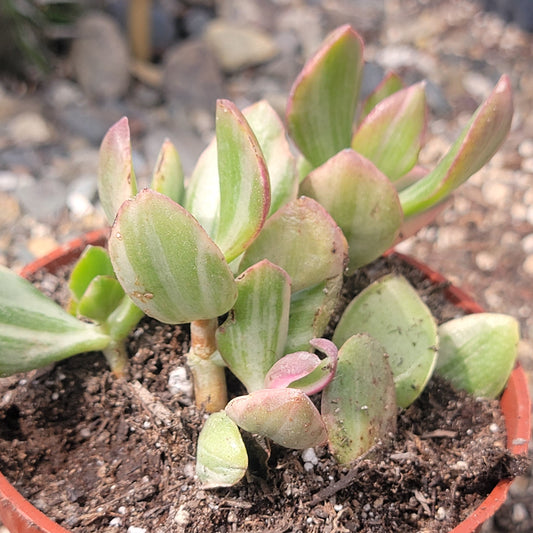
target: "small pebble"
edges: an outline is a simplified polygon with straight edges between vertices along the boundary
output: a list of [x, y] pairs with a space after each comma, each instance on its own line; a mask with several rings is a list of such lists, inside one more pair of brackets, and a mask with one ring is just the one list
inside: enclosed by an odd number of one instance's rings
[[490, 432], [494, 434], [498, 433], [500, 431], [499, 427], [496, 423], [492, 423], [489, 427]]
[[109, 526], [114, 527], [120, 527], [122, 524], [122, 519], [119, 517], [115, 517], [109, 521]]
[[140, 527], [130, 526], [127, 531], [127, 533], [146, 533], [147, 530], [144, 528]]
[[443, 507], [439, 507], [436, 512], [436, 514], [435, 516], [437, 520], [441, 521], [446, 519], [447, 515], [446, 511]]

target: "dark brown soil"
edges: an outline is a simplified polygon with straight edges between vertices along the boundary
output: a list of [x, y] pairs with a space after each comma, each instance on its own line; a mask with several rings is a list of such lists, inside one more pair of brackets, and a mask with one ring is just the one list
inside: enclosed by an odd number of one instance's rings
[[[267, 468], [255, 468], [242, 483], [231, 489], [201, 490], [194, 476], [196, 438], [205, 417], [183, 398], [173, 397], [167, 389], [169, 371], [182, 363], [188, 344], [188, 328], [162, 326], [146, 318], [136, 330], [130, 341], [131, 363], [129, 379], [113, 379], [101, 354], [86, 354], [45, 369], [0, 381], [0, 470], [40, 509], [73, 532], [125, 531], [131, 526], [146, 528], [146, 532], [221, 532], [240, 531], [313, 532], [354, 531], [389, 533], [449, 531], [470, 512], [501, 478], [517, 475], [522, 464], [506, 452], [504, 424], [497, 401], [481, 401], [456, 392], [434, 378], [424, 393], [410, 408], [399, 414], [397, 439], [380, 446], [349, 469], [336, 466], [325, 447], [315, 450], [320, 462], [308, 471], [300, 452], [273, 446]], [[395, 265], [417, 285], [441, 322], [458, 312], [444, 302], [441, 292], [404, 266]], [[352, 280], [348, 291], [354, 293], [388, 269], [392, 260], [381, 260]], [[47, 277], [44, 284], [53, 289], [55, 282]]]

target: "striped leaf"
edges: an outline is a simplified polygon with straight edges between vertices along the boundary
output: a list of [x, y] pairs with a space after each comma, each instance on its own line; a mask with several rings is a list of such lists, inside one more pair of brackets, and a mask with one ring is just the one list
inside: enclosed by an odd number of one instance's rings
[[363, 64], [363, 43], [359, 35], [350, 26], [345, 25], [332, 32], [315, 55], [306, 64], [292, 87], [287, 108], [287, 122], [290, 135], [304, 156], [315, 166], [319, 166], [339, 151], [350, 146], [353, 122], [357, 104]]
[[361, 113], [360, 120], [363, 120], [375, 107], [378, 104], [389, 96], [402, 89], [404, 86], [402, 79], [394, 72], [388, 72], [383, 79], [367, 98], [363, 103]]
[[246, 387], [249, 392], [263, 388], [266, 374], [275, 362], [282, 356], [287, 338], [290, 297], [290, 278], [280, 267], [264, 260], [246, 270], [237, 280], [238, 298], [227, 320], [217, 330], [217, 348], [230, 369]]
[[148, 189], [141, 192], [133, 199], [126, 202], [119, 211], [109, 239], [109, 252], [117, 278], [134, 303], [147, 314], [165, 323], [184, 323], [202, 319], [213, 318], [228, 311], [236, 300], [237, 290], [233, 276], [221, 252], [194, 218], [183, 208], [165, 196]]
[[373, 283], [355, 297], [344, 312], [333, 336], [333, 340], [337, 346], [341, 346], [351, 336], [358, 333], [366, 333], [378, 340], [388, 353], [390, 366], [393, 372], [396, 389], [396, 400], [400, 407], [407, 407], [419, 396], [431, 376], [435, 365], [438, 339], [436, 323], [429, 310], [410, 283], [401, 276], [387, 275]]
[[98, 175], [97, 179], [99, 198], [108, 222], [111, 226], [115, 218], [117, 212], [123, 202], [137, 193], [137, 187], [132, 162], [129, 124], [127, 118], [123, 117], [108, 130], [100, 146]]
[[177, 203], [181, 203], [183, 198], [184, 190], [184, 174], [179, 155], [173, 144], [168, 139], [164, 141], [158, 157], [154, 170], [150, 187], [154, 190], [167, 196]]
[[110, 343], [110, 338], [101, 332], [97, 326], [78, 321], [54, 302], [41, 293], [27, 281], [4, 267], [0, 267], [0, 375], [4, 376], [41, 367], [82, 352], [104, 349]]

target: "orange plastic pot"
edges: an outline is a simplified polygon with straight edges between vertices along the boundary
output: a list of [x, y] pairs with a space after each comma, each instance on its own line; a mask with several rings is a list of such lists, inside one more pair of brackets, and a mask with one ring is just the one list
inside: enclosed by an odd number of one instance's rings
[[[530, 435], [530, 399], [526, 375], [518, 363], [511, 375], [500, 401], [506, 424], [507, 438], [507, 446], [514, 454], [527, 454]], [[20, 495], [4, 476], [0, 474], [0, 521], [13, 533], [68, 533], [68, 531], [47, 517]], [[104, 245], [107, 238], [107, 231], [94, 231], [61, 247], [50, 254], [26, 266], [20, 273], [24, 276], [29, 276], [39, 270], [43, 269], [53, 272], [62, 266], [72, 264], [88, 244]], [[453, 529], [451, 533], [470, 533], [478, 531], [483, 523], [498, 510], [505, 500], [512, 480], [503, 479], [499, 482], [487, 497], [470, 516]], [[459, 288], [449, 285], [445, 292], [450, 302], [468, 313], [482, 312], [484, 310]], [[436, 284], [448, 283], [445, 278], [422, 263], [402, 254], [395, 255], [422, 271], [429, 280]]]

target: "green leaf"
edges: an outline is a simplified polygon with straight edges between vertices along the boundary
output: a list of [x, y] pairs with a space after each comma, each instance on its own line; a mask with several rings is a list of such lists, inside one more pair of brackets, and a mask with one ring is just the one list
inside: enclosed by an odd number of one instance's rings
[[85, 249], [76, 263], [69, 279], [68, 285], [73, 299], [77, 302], [82, 298], [89, 285], [94, 278], [99, 275], [108, 276], [114, 276], [114, 270], [107, 252], [103, 247], [89, 245]]
[[233, 421], [222, 411], [210, 415], [199, 434], [197, 448], [196, 473], [203, 488], [229, 487], [239, 482], [244, 476], [248, 467], [248, 458], [245, 446], [239, 430]]
[[234, 104], [226, 100], [219, 100], [217, 104], [216, 127], [218, 170], [220, 178], [220, 216], [215, 241], [223, 252], [228, 262], [238, 257], [255, 238], [263, 225], [270, 208], [270, 189], [268, 171], [261, 150], [253, 132], [244, 117]]
[[274, 363], [282, 356], [287, 337], [290, 299], [290, 278], [282, 269], [266, 260], [264, 260], [249, 268], [237, 279], [238, 298], [226, 321], [218, 328], [216, 337], [218, 350], [229, 368], [246, 387], [249, 392], [263, 388], [265, 376]]
[[359, 35], [350, 26], [344, 25], [330, 34], [314, 57], [308, 61], [292, 87], [287, 108], [287, 122], [290, 135], [304, 156], [315, 166], [319, 166], [339, 151], [350, 146], [352, 127], [356, 109], [363, 65], [363, 43]]
[[393, 373], [396, 389], [396, 399], [399, 406], [404, 408], [411, 404], [420, 394], [431, 376], [435, 365], [438, 339], [436, 323], [427, 307], [407, 280], [401, 276], [387, 275], [374, 282], [353, 299], [344, 312], [333, 336], [333, 340], [337, 346], [341, 346], [351, 336], [358, 333], [367, 333], [379, 341], [389, 355], [389, 363]]
[[112, 229], [108, 245], [111, 258], [117, 278], [134, 303], [147, 314], [165, 323], [184, 323], [196, 320], [214, 318], [228, 311], [236, 300], [237, 290], [233, 276], [221, 252], [193, 217], [183, 208], [165, 196], [146, 188], [122, 206]]
[[443, 200], [455, 189], [481, 168], [494, 155], [505, 139], [510, 129], [513, 112], [512, 93], [509, 78], [503, 75], [494, 89], [487, 99], [476, 111], [452, 147], [435, 168], [423, 179], [401, 191], [400, 199], [405, 216], [409, 217], [430, 207]]
[[456, 388], [463, 389], [473, 395], [495, 398], [503, 391], [517, 358], [517, 350], [520, 337], [518, 322], [513, 317], [501, 314], [489, 313], [477, 313], [451, 320], [441, 325], [438, 330], [440, 341], [439, 353], [435, 372], [450, 381]]
[[291, 296], [291, 301], [289, 319], [289, 332], [285, 352], [288, 353], [306, 349], [311, 339], [322, 336], [337, 305], [343, 282], [342, 273], [312, 287], [298, 291]]
[[395, 400], [394, 382], [384, 347], [376, 340], [364, 334], [351, 336], [340, 349], [336, 373], [332, 381], [323, 391], [321, 412], [327, 429], [330, 448], [337, 461], [343, 464], [348, 464], [370, 449], [380, 441], [386, 440], [395, 431], [397, 410]]
[[296, 164], [286, 137], [285, 129], [281, 120], [270, 104], [264, 99], [244, 109], [243, 114], [257, 138], [266, 162], [270, 179], [271, 201], [269, 217], [283, 205], [296, 198], [298, 186], [298, 179], [296, 171]]
[[173, 144], [167, 139], [163, 144], [158, 157], [153, 174], [152, 181], [150, 187], [154, 190], [167, 196], [177, 203], [181, 203], [184, 192], [184, 174], [179, 155]]
[[117, 307], [120, 304], [125, 293], [120, 284], [115, 277], [105, 276], [99, 276], [94, 277], [78, 304], [77, 311], [79, 315], [101, 323], [105, 322], [109, 316]]
[[255, 391], [248, 395], [235, 398], [229, 402], [225, 409], [229, 417], [239, 426], [246, 431], [269, 438], [279, 445], [296, 449], [303, 449], [320, 445], [326, 441], [326, 434], [325, 427], [319, 412], [307, 395], [298, 389], [284, 388], [282, 389], [264, 389]]
[[220, 190], [218, 169], [217, 148], [216, 139], [213, 139], [200, 156], [194, 169], [186, 189], [184, 206], [196, 219], [213, 240], [217, 231], [220, 209]]
[[98, 177], [97, 181], [99, 198], [108, 222], [111, 226], [115, 218], [117, 212], [123, 202], [137, 193], [137, 187], [132, 162], [129, 125], [127, 118], [123, 117], [108, 130], [100, 146]]
[[388, 72], [383, 79], [363, 103], [360, 120], [363, 120], [375, 107], [378, 104], [389, 96], [402, 89], [404, 86], [402, 79], [394, 72]]
[[41, 293], [27, 281], [4, 267], [0, 267], [0, 375], [4, 376], [37, 368], [82, 352], [104, 349], [110, 342], [109, 337], [101, 332], [96, 326], [78, 321], [65, 311], [61, 307]]
[[402, 212], [397, 193], [389, 179], [384, 175], [368, 160], [352, 150], [348, 149], [342, 151], [309, 174], [300, 187], [301, 193], [317, 200], [331, 215], [342, 230], [348, 242], [348, 250], [350, 259], [348, 275], [352, 273], [358, 268], [377, 258], [393, 244], [398, 233], [402, 222]]
[[426, 130], [427, 112], [424, 86], [423, 82], [396, 92], [378, 104], [361, 123], [352, 140], [351, 147], [356, 151], [370, 160], [393, 182], [411, 170], [416, 164]]
[[285, 205], [267, 220], [259, 236], [246, 251], [240, 265], [241, 271], [265, 258], [282, 268], [289, 274], [292, 284], [291, 288], [293, 293], [337, 276], [343, 272], [346, 255], [346, 241], [340, 229], [323, 207], [310, 198], [302, 197]]

